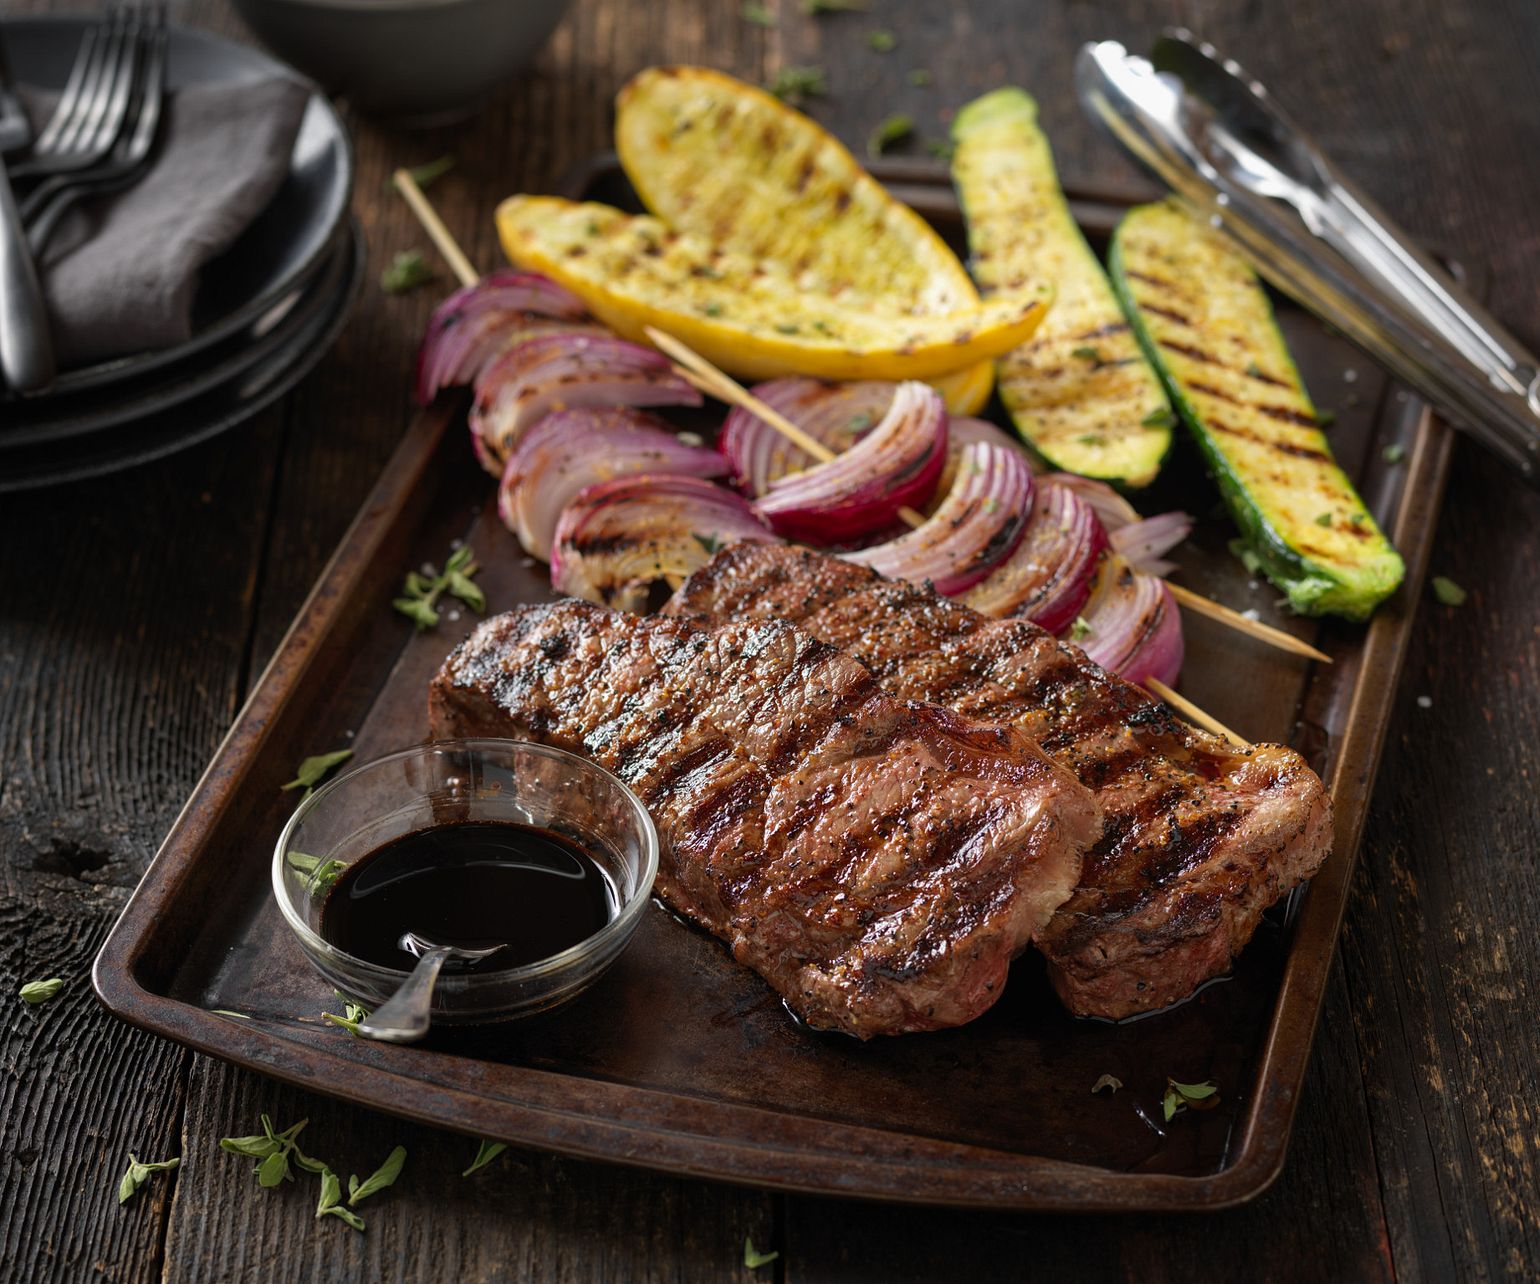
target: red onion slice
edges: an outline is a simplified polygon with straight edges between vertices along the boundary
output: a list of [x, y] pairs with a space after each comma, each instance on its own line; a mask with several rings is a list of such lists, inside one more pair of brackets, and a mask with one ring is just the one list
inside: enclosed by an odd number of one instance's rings
[[503, 269], [453, 293], [437, 307], [431, 317], [418, 355], [416, 396], [426, 406], [441, 388], [472, 383], [481, 368], [522, 334], [530, 335], [568, 323], [568, 327], [603, 332], [597, 323], [584, 324], [588, 316], [582, 300], [554, 282], [539, 275]]
[[608, 335], [550, 335], [521, 341], [481, 371], [476, 380], [476, 399], [468, 420], [482, 464], [499, 477], [521, 435], [548, 413], [563, 408], [678, 405], [699, 406], [702, 395], [673, 371], [668, 359], [655, 350]]
[[1179, 511], [1172, 511], [1126, 525], [1112, 533], [1109, 541], [1112, 548], [1126, 559], [1137, 570], [1150, 575], [1163, 576], [1175, 568], [1175, 563], [1164, 559], [1163, 555], [1182, 542], [1192, 530], [1191, 516]]
[[1039, 477], [1031, 517], [1013, 554], [961, 597], [965, 604], [989, 616], [1024, 616], [1055, 635], [1070, 627], [1091, 593], [1091, 582], [1107, 540], [1093, 510], [1074, 490], [1050, 478]]
[[924, 383], [906, 382], [897, 386], [888, 410], [876, 428], [837, 458], [772, 482], [754, 507], [777, 532], [790, 538], [825, 544], [847, 543], [892, 524], [901, 508], [924, 503], [933, 491], [945, 460], [948, 418], [941, 396]]
[[588, 486], [630, 475], [648, 473], [710, 478], [726, 473], [726, 463], [714, 449], [683, 444], [663, 421], [642, 411], [622, 408], [563, 410], [546, 416], [521, 438], [504, 471], [498, 493], [499, 514], [529, 554], [548, 561], [558, 520], [568, 502]]
[[[754, 395], [839, 456], [879, 425], [891, 405], [897, 384], [878, 381], [838, 383], [798, 377], [771, 380], [753, 387]], [[735, 482], [753, 496], [763, 496], [775, 480], [808, 469], [818, 461], [752, 412], [735, 407], [728, 415], [718, 436], [718, 446], [731, 465]]]
[[1023, 536], [1033, 504], [1034, 479], [1025, 458], [1015, 451], [988, 443], [976, 442], [966, 448], [958, 468], [958, 479], [933, 516], [918, 528], [885, 544], [843, 555], [849, 560], [869, 566], [885, 575], [921, 583], [929, 581], [940, 594], [957, 595], [986, 577], [994, 567], [1010, 556]]
[[1092, 661], [1130, 682], [1141, 685], [1152, 677], [1169, 685], [1177, 681], [1185, 652], [1178, 608], [1164, 581], [1138, 572], [1118, 554], [1109, 552], [1102, 560], [1082, 615], [1082, 628], [1075, 639]]
[[946, 463], [932, 502], [933, 506], [950, 491], [955, 478], [957, 465], [966, 446], [974, 442], [986, 442], [1020, 454], [1032, 466], [1031, 458], [1018, 439], [989, 421], [968, 416], [950, 416], [948, 426], [948, 447]]
[[1055, 473], [1047, 475], [1055, 482], [1072, 489], [1091, 506], [1109, 534], [1115, 532], [1124, 526], [1141, 520], [1137, 510], [1112, 487], [1106, 483], [1070, 473]]
[[552, 587], [561, 592], [620, 609], [638, 611], [646, 608], [651, 587], [661, 579], [673, 585], [706, 563], [720, 547], [746, 540], [777, 542], [777, 537], [756, 518], [750, 505], [737, 493], [695, 477], [639, 475], [588, 486], [565, 507], [557, 524], [551, 560]]

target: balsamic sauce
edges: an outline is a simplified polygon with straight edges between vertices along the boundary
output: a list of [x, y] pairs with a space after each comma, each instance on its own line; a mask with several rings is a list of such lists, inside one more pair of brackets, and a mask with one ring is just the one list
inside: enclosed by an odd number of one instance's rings
[[387, 967], [410, 969], [417, 960], [397, 944], [407, 930], [437, 943], [474, 949], [506, 942], [506, 948], [477, 963], [451, 962], [458, 971], [494, 972], [546, 959], [594, 935], [617, 915], [618, 897], [608, 875], [595, 859], [570, 839], [556, 832], [512, 822], [462, 821], [435, 826], [394, 838], [351, 865], [332, 888], [321, 909], [319, 935], [349, 955]]

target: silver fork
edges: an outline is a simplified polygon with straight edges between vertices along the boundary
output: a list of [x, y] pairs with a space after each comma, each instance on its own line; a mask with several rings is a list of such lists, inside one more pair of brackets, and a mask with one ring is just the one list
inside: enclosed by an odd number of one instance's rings
[[27, 155], [11, 167], [12, 178], [22, 179], [77, 172], [103, 161], [113, 149], [122, 130], [134, 89], [140, 50], [141, 16], [138, 9], [117, 5], [105, 21], [87, 29], [58, 104]]
[[63, 215], [81, 198], [119, 190], [135, 182], [147, 168], [163, 114], [167, 52], [164, 0], [151, 0], [145, 5], [139, 38], [143, 54], [119, 136], [110, 154], [97, 165], [77, 173], [57, 174], [39, 183], [20, 203], [20, 212], [33, 254], [41, 253]]
[[10, 185], [3, 156], [26, 146], [31, 139], [31, 124], [13, 91], [3, 52], [0, 47], [0, 372], [11, 387], [22, 392], [40, 391], [53, 382], [55, 365], [41, 289]]

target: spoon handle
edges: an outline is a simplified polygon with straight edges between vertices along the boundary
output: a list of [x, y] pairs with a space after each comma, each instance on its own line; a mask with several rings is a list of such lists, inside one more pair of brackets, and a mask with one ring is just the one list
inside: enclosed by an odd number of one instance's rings
[[423, 953], [407, 979], [390, 999], [357, 1026], [359, 1033], [373, 1039], [397, 1043], [409, 1043], [421, 1039], [429, 1030], [432, 993], [442, 967], [454, 951], [449, 947], [439, 947]]

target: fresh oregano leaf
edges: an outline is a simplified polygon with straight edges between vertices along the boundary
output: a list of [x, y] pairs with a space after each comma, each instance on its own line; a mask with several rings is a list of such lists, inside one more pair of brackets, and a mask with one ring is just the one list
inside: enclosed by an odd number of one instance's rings
[[321, 1187], [315, 1216], [318, 1220], [327, 1215], [335, 1216], [357, 1230], [362, 1231], [366, 1228], [363, 1220], [341, 1203], [341, 1184], [336, 1174], [328, 1168], [323, 1168], [321, 1175]]
[[1087, 637], [1093, 632], [1093, 628], [1083, 617], [1077, 616], [1071, 627], [1069, 635], [1071, 641], [1077, 643]]
[[305, 758], [298, 767], [295, 779], [280, 786], [285, 791], [303, 787], [306, 796], [336, 767], [353, 756], [355, 750], [348, 748]]
[[1098, 1094], [1105, 1090], [1112, 1094], [1116, 1093], [1123, 1085], [1121, 1080], [1110, 1074], [1102, 1074], [1095, 1082], [1090, 1090], [1092, 1094]]
[[118, 1194], [120, 1205], [126, 1203], [138, 1190], [152, 1173], [172, 1170], [178, 1167], [181, 1161], [179, 1157], [157, 1162], [141, 1162], [131, 1152], [129, 1158], [130, 1162], [129, 1167], [120, 1182]]
[[353, 1206], [393, 1184], [402, 1170], [407, 1154], [405, 1147], [396, 1146], [381, 1167], [360, 1183], [356, 1176], [350, 1176], [348, 1205]]
[[1405, 447], [1398, 443], [1392, 443], [1384, 448], [1382, 455], [1385, 462], [1391, 464], [1399, 463], [1405, 458], [1406, 452]]
[[434, 160], [408, 170], [409, 175], [420, 189], [424, 189], [454, 168], [457, 162], [454, 154], [446, 154]]
[[434, 272], [420, 252], [416, 250], [398, 252], [381, 274], [380, 285], [384, 291], [391, 294], [407, 293], [420, 287], [434, 278]]
[[258, 1165], [257, 1172], [260, 1187], [271, 1189], [278, 1186], [284, 1181], [293, 1179], [290, 1169], [288, 1147], [278, 1146]]
[[468, 1177], [488, 1164], [506, 1149], [506, 1143], [498, 1142], [482, 1139], [473, 1163], [462, 1173], [462, 1177]]
[[898, 43], [896, 35], [892, 31], [884, 29], [871, 31], [868, 37], [869, 46], [875, 51], [881, 53], [887, 53], [892, 51]]
[[38, 1006], [54, 998], [61, 992], [65, 983], [63, 979], [57, 977], [26, 983], [19, 988], [18, 995], [23, 1001], [32, 1006]]
[[1160, 407], [1147, 414], [1141, 421], [1142, 426], [1162, 428], [1174, 426], [1174, 417], [1172, 411], [1167, 407]]
[[757, 1250], [753, 1244], [751, 1236], [746, 1236], [744, 1251], [744, 1264], [747, 1269], [754, 1270], [764, 1266], [776, 1260], [779, 1256], [779, 1252], [775, 1250], [764, 1252]]
[[867, 138], [867, 155], [872, 158], [877, 158], [892, 146], [910, 137], [914, 132], [914, 122], [909, 116], [901, 114], [893, 114], [882, 120]]
[[807, 98], [824, 96], [828, 93], [826, 73], [822, 66], [787, 66], [779, 70], [767, 88], [770, 93], [794, 106], [800, 106]]
[[466, 575], [458, 571], [449, 572], [447, 582], [448, 592], [465, 603], [478, 613], [484, 612], [486, 608], [486, 600], [482, 590]]
[[778, 21], [774, 13], [762, 3], [745, 3], [740, 10], [740, 16], [748, 23], [766, 28], [773, 28], [778, 26]]
[[1168, 1078], [1166, 1091], [1161, 1102], [1165, 1122], [1170, 1122], [1176, 1114], [1185, 1109], [1201, 1110], [1213, 1108], [1219, 1104], [1217, 1085], [1211, 1082], [1195, 1084], [1182, 1083]]
[[1457, 607], [1464, 604], [1469, 594], [1459, 584], [1445, 576], [1433, 576], [1431, 582], [1431, 589], [1437, 601], [1444, 606]]

